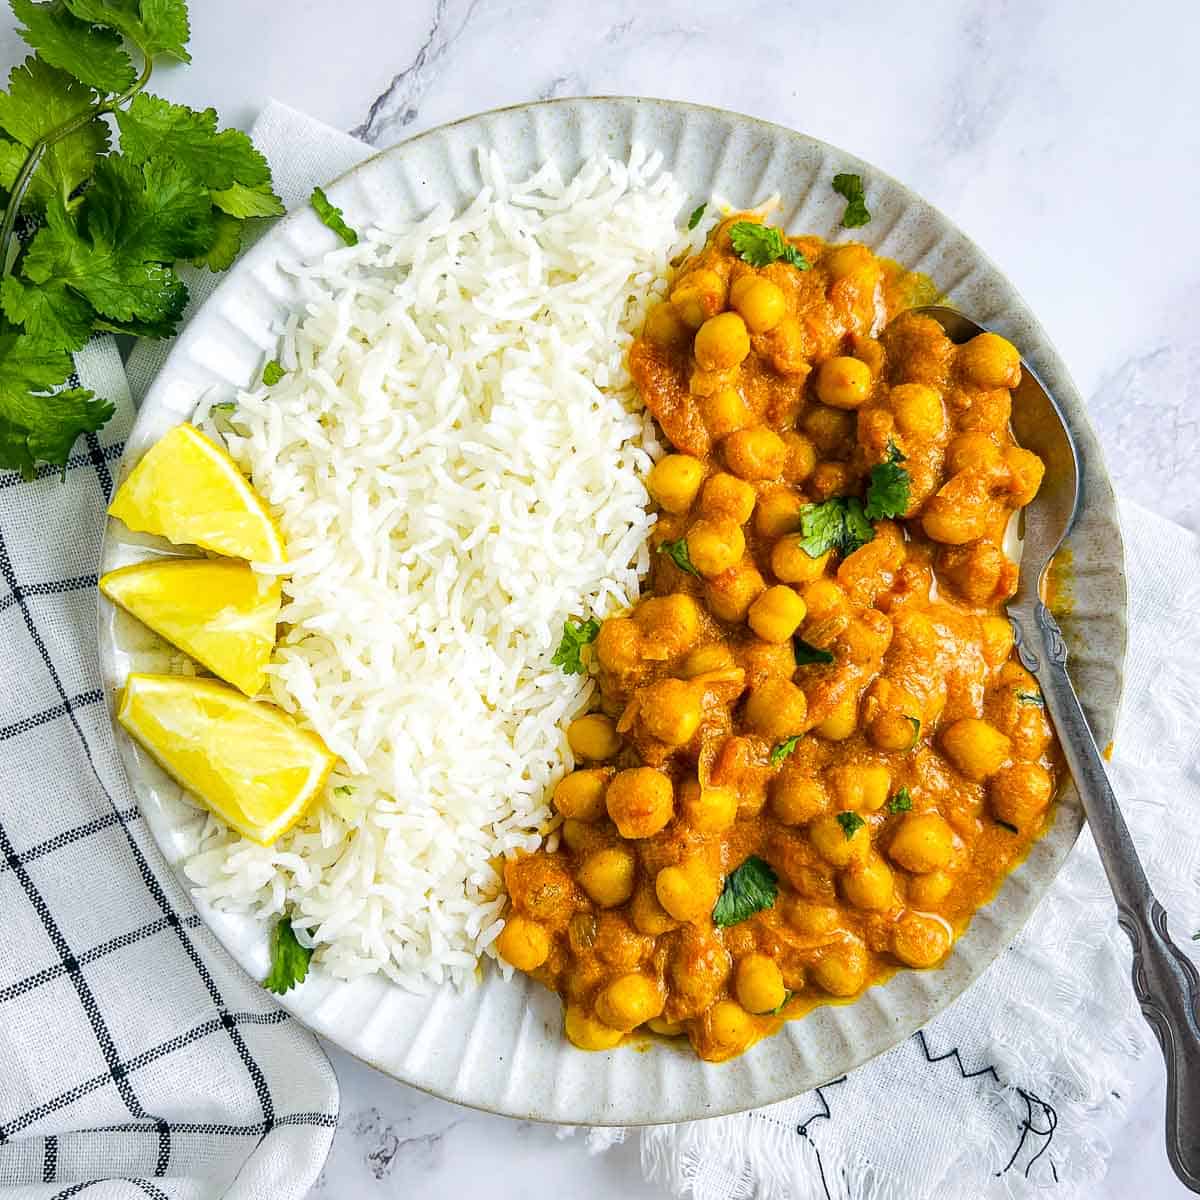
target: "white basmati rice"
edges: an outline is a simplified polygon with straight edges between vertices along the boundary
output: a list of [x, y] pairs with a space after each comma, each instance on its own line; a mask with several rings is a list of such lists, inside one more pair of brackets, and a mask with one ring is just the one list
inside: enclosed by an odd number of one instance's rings
[[289, 374], [275, 386], [243, 393], [224, 437], [281, 524], [288, 548], [283, 635], [270, 667], [270, 697], [312, 724], [343, 761], [325, 801], [272, 848], [257, 847], [212, 818], [186, 870], [205, 898], [222, 907], [270, 916], [288, 909], [327, 970], [344, 979], [379, 970], [412, 989], [470, 981], [504, 923], [499, 858], [556, 836], [548, 789], [572, 764], [563, 726], [587, 706], [593, 685], [550, 664], [566, 618], [605, 614], [633, 601], [647, 564], [644, 476], [660, 448], [627, 376], [624, 353], [649, 304], [663, 293], [669, 260], [683, 248], [676, 221], [685, 197], [657, 160], [636, 150], [627, 164], [594, 157], [568, 182], [549, 164], [524, 183], [509, 183], [498, 160], [480, 155], [485, 188], [461, 216], [441, 207], [415, 225], [362, 230], [358, 246], [335, 249], [312, 264], [290, 266], [308, 300], [282, 331], [280, 361]]

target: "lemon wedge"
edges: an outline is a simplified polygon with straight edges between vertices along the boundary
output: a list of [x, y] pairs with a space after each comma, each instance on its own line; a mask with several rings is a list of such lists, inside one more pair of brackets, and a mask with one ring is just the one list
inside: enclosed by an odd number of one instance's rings
[[108, 511], [133, 531], [161, 535], [173, 543], [195, 545], [228, 556], [266, 563], [282, 563], [285, 559], [283, 538], [262, 500], [227, 453], [192, 424], [178, 425], [150, 448], [116, 492]]
[[274, 646], [281, 599], [280, 582], [257, 575], [246, 563], [200, 559], [161, 559], [135, 564], [109, 572], [98, 581], [104, 595], [219, 676], [251, 697], [261, 689], [265, 678], [265, 668]]
[[130, 674], [120, 699], [118, 720], [174, 778], [228, 824], [254, 842], [268, 846], [301, 818], [309, 804], [321, 791], [337, 759], [316, 734], [301, 729], [290, 716], [273, 706], [249, 700], [238, 692], [215, 681], [182, 676]]

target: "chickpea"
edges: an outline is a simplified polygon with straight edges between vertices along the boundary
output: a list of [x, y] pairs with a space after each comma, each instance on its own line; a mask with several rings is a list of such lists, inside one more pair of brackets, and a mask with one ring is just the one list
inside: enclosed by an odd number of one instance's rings
[[699, 728], [702, 718], [702, 693], [697, 686], [676, 678], [665, 678], [651, 685], [642, 691], [639, 712], [641, 724], [647, 733], [670, 746], [679, 746], [688, 743]]
[[736, 820], [739, 802], [738, 793], [731, 788], [720, 786], [702, 787], [697, 779], [687, 781], [680, 789], [680, 806], [683, 819], [694, 830], [705, 833], [719, 833], [732, 826]]
[[692, 372], [689, 378], [689, 391], [691, 395], [700, 398], [714, 395], [730, 385], [730, 371], [713, 371], [705, 370], [697, 366]]
[[743, 276], [731, 291], [731, 301], [733, 306], [742, 317], [750, 331], [756, 334], [764, 333], [774, 328], [786, 314], [786, 300], [783, 290], [766, 278], [750, 278], [749, 282], [743, 284], [742, 280], [748, 278]]
[[889, 398], [897, 425], [902, 433], [924, 441], [932, 441], [940, 436], [945, 426], [945, 413], [941, 395], [932, 388], [920, 383], [906, 383], [894, 387], [890, 393]]
[[815, 558], [809, 555], [801, 546], [801, 537], [785, 537], [779, 539], [772, 549], [770, 566], [773, 573], [781, 580], [788, 583], [805, 583], [820, 578], [823, 574], [831, 554], [830, 550]]
[[708, 520], [731, 522], [740, 526], [749, 520], [757, 501], [757, 495], [752, 485], [732, 474], [721, 472], [713, 475], [705, 482], [701, 497], [701, 511]]
[[718, 642], [702, 646], [691, 652], [680, 669], [679, 674], [686, 679], [692, 679], [704, 674], [731, 669], [735, 664], [731, 650], [722, 643]]
[[975, 468], [968, 468], [954, 475], [926, 503], [922, 516], [922, 524], [927, 536], [935, 541], [955, 545], [964, 544], [982, 537], [987, 531], [988, 523], [996, 514], [996, 507], [991, 498], [991, 478], [988, 472]]
[[546, 962], [550, 951], [550, 936], [544, 925], [519, 915], [508, 916], [496, 943], [497, 951], [503, 959], [517, 969], [526, 972], [535, 970]]
[[850, 445], [854, 441], [856, 422], [854, 416], [849, 412], [820, 404], [810, 406], [804, 417], [804, 430], [818, 450], [826, 454], [836, 454]]
[[858, 665], [864, 665], [880, 660], [886, 652], [892, 639], [893, 629], [891, 620], [883, 613], [875, 609], [867, 609], [856, 619], [850, 622], [840, 636], [840, 643], [848, 660]]
[[981, 619], [981, 649], [986, 663], [994, 668], [1009, 659], [1013, 645], [1013, 632], [1010, 620], [1003, 616], [988, 616]]
[[869, 911], [884, 911], [892, 907], [894, 900], [894, 883], [892, 871], [884, 859], [873, 853], [865, 859], [853, 863], [840, 874], [840, 886], [845, 899], [856, 908]]
[[838, 461], [826, 461], [818, 464], [808, 482], [808, 490], [817, 502], [845, 494], [850, 486], [850, 469], [846, 463]]
[[617, 734], [612, 720], [601, 714], [587, 714], [571, 722], [567, 730], [568, 742], [574, 754], [584, 759], [601, 760], [613, 757], [621, 748], [621, 737]]
[[944, 920], [936, 916], [909, 911], [902, 916], [892, 929], [892, 951], [900, 961], [913, 968], [929, 968], [940, 962], [949, 951], [952, 939], [950, 929]]
[[772, 810], [776, 819], [783, 824], [792, 826], [806, 824], [828, 811], [830, 800], [825, 788], [819, 780], [803, 775], [798, 770], [785, 768], [770, 785], [770, 797]]
[[807, 611], [805, 601], [790, 587], [780, 584], [769, 588], [756, 599], [748, 611], [748, 623], [757, 636], [764, 641], [772, 643], [784, 643], [794, 634], [804, 619]]
[[761, 426], [737, 431], [722, 442], [722, 451], [729, 469], [740, 478], [750, 480], [772, 479], [781, 475], [787, 456], [787, 448], [779, 435], [769, 428]]
[[742, 559], [745, 552], [745, 537], [740, 525], [728, 520], [712, 521], [701, 519], [693, 524], [687, 535], [687, 544], [690, 561], [699, 573], [706, 578], [712, 578], [731, 568]]
[[806, 337], [804, 329], [796, 317], [786, 315], [766, 336], [767, 354], [772, 367], [782, 375], [805, 375], [810, 368], [806, 351]]
[[660, 346], [672, 348], [680, 345], [690, 337], [691, 331], [686, 323], [681, 318], [677, 309], [669, 303], [659, 303], [648, 311], [642, 335], [647, 341]]
[[825, 719], [816, 726], [816, 732], [828, 741], [843, 741], [850, 737], [859, 726], [859, 710], [858, 697], [852, 693], [839, 702]]
[[577, 875], [580, 886], [597, 905], [607, 908], [615, 907], [626, 902], [633, 892], [636, 869], [634, 857], [627, 848], [617, 846], [601, 849], [591, 854], [580, 864]]
[[641, 601], [633, 614], [633, 619], [643, 636], [641, 651], [642, 657], [659, 661], [687, 652], [700, 634], [701, 610], [696, 600], [685, 593], [676, 592], [663, 596], [650, 596]]
[[601, 666], [615, 675], [634, 670], [641, 664], [641, 632], [631, 619], [624, 617], [607, 618], [602, 624], [595, 645], [596, 655]]
[[681, 279], [671, 293], [670, 300], [684, 323], [691, 329], [699, 329], [708, 318], [720, 312], [725, 305], [726, 289], [724, 280], [714, 271], [703, 267], [689, 273]]
[[561, 827], [562, 840], [573, 853], [583, 854], [602, 845], [604, 835], [599, 832], [594, 824], [574, 818], [566, 818]]
[[816, 448], [807, 436], [795, 431], [788, 431], [781, 435], [785, 445], [786, 455], [782, 475], [790, 483], [801, 483], [810, 476], [817, 463], [817, 455]]
[[888, 797], [891, 787], [891, 772], [883, 764], [855, 763], [832, 768], [828, 773], [831, 788], [842, 810], [876, 811], [883, 806]]
[[947, 473], [953, 475], [970, 468], [992, 471], [1000, 465], [1001, 453], [994, 439], [990, 434], [981, 432], [965, 432], [954, 438], [947, 447], [945, 466]]
[[959, 348], [957, 358], [958, 369], [969, 382], [980, 388], [1014, 388], [1020, 379], [1020, 355], [1015, 346], [1005, 338], [990, 332], [984, 332], [975, 336]]
[[727, 384], [701, 397], [699, 404], [701, 416], [712, 439], [717, 441], [752, 423], [753, 416], [737, 388]]
[[1050, 802], [1053, 791], [1053, 782], [1049, 773], [1037, 763], [1021, 762], [1000, 770], [991, 779], [989, 789], [991, 807], [996, 817], [1024, 831], [1031, 829], [1037, 824]]
[[1004, 452], [1004, 461], [1010, 473], [1010, 503], [1017, 508], [1027, 506], [1035, 497], [1040, 487], [1045, 471], [1045, 465], [1041, 458], [1032, 452], [1016, 446], [1010, 446]]
[[847, 410], [858, 409], [869, 397], [872, 384], [871, 372], [867, 364], [853, 357], [839, 356], [825, 360], [818, 369], [816, 379], [816, 392], [821, 402], [834, 408]]
[[644, 974], [633, 972], [614, 979], [598, 996], [596, 1002], [596, 1015], [607, 1025], [619, 1030], [629, 1030], [661, 1014], [665, 999], [657, 983]]
[[819, 265], [827, 270], [833, 280], [845, 279], [869, 271], [873, 265], [873, 256], [866, 246], [856, 243], [844, 243], [827, 247], [819, 261]]
[[592, 823], [602, 818], [605, 812], [605, 793], [612, 775], [611, 770], [600, 768], [590, 768], [575, 771], [563, 777], [556, 786], [553, 795], [553, 803], [556, 810], [565, 817]]
[[872, 717], [867, 726], [867, 736], [876, 748], [887, 751], [906, 751], [912, 749], [920, 735], [921, 723], [919, 719], [894, 710], [882, 710]]
[[751, 730], [770, 741], [776, 742], [805, 731], [807, 715], [807, 700], [804, 692], [789, 680], [775, 677], [767, 679], [751, 690], [745, 704], [744, 719]]
[[659, 1016], [648, 1021], [647, 1026], [651, 1031], [661, 1036], [670, 1037], [676, 1037], [683, 1033], [685, 1028], [682, 1022], [668, 1022]]
[[708, 919], [720, 895], [721, 881], [700, 858], [693, 857], [676, 866], [668, 866], [659, 871], [655, 880], [655, 890], [658, 901], [669, 915], [682, 922], [696, 922]]
[[800, 514], [806, 503], [792, 488], [784, 486], [771, 486], [758, 496], [755, 512], [755, 532], [761, 537], [774, 540], [786, 534], [800, 529]]
[[816, 983], [824, 990], [834, 996], [845, 997], [853, 996], [862, 990], [866, 982], [869, 962], [865, 945], [857, 939], [847, 939], [825, 949], [812, 968], [812, 975]]
[[784, 916], [790, 926], [800, 933], [814, 937], [824, 936], [837, 931], [840, 927], [843, 913], [836, 907], [821, 904], [801, 897], [795, 897], [785, 904]]
[[807, 610], [807, 619], [812, 622], [823, 622], [835, 617], [847, 615], [849, 606], [845, 591], [837, 582], [831, 579], [819, 578], [808, 584], [803, 594]]
[[853, 862], [865, 860], [870, 852], [870, 838], [869, 827], [866, 823], [852, 824], [839, 821], [840, 814], [827, 813], [811, 822], [808, 828], [808, 837], [814, 848], [831, 866], [845, 868]]
[[623, 1036], [623, 1031], [610, 1027], [591, 1014], [582, 1006], [576, 1003], [569, 1003], [566, 1008], [564, 1019], [565, 1032], [572, 1044], [583, 1050], [598, 1051], [611, 1049], [618, 1045]]
[[653, 937], [657, 937], [678, 927], [678, 922], [668, 914], [659, 902], [653, 886], [647, 883], [639, 885], [635, 891], [630, 904], [629, 914], [635, 928], [642, 934]]
[[891, 842], [888, 852], [890, 858], [906, 870], [916, 875], [944, 869], [954, 854], [954, 834], [949, 824], [938, 813], [909, 813], [904, 817]]
[[988, 722], [972, 718], [966, 718], [954, 722], [941, 732], [942, 749], [961, 773], [973, 781], [982, 782], [997, 772], [1011, 753], [1011, 740]]
[[735, 977], [735, 989], [738, 1003], [750, 1013], [761, 1014], [771, 1013], [785, 1003], [787, 992], [779, 967], [769, 956], [759, 953], [751, 953], [738, 961]]
[[755, 1037], [755, 1027], [749, 1014], [738, 1004], [730, 1000], [720, 1000], [711, 1007], [708, 1014], [709, 1029], [714, 1042], [725, 1051], [737, 1052], [747, 1047]]
[[699, 490], [705, 474], [705, 466], [700, 460], [686, 454], [672, 454], [664, 457], [653, 467], [646, 481], [647, 489], [658, 504], [666, 511], [678, 514], [688, 512]]
[[651, 767], [637, 767], [620, 771], [611, 781], [606, 796], [607, 811], [623, 838], [634, 839], [649, 837], [663, 829], [673, 816], [674, 802], [671, 780], [661, 772]]
[[925, 908], [930, 908], [940, 903], [949, 894], [955, 878], [948, 872], [941, 869], [924, 874], [915, 876], [908, 881], [908, 900], [910, 904]]
[[745, 620], [752, 604], [767, 586], [756, 568], [747, 560], [708, 581], [705, 590], [705, 599], [712, 614], [721, 620], [734, 623]]
[[734, 312], [723, 312], [707, 319], [697, 332], [694, 343], [694, 352], [697, 363], [702, 369], [710, 371], [725, 371], [737, 366], [747, 357], [750, 349], [749, 334], [743, 318]]

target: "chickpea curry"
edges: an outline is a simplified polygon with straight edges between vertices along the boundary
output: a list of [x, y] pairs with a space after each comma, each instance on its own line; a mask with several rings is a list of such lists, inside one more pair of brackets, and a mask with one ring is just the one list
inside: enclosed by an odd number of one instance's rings
[[989, 332], [956, 347], [933, 320], [911, 312], [917, 282], [861, 245], [791, 238], [747, 215], [721, 221], [702, 249], [679, 264], [668, 300], [651, 311], [629, 357], [639, 394], [675, 450], [656, 463], [646, 483], [659, 512], [647, 589], [633, 611], [604, 620], [588, 651], [598, 684], [597, 710], [573, 721], [566, 734], [580, 767], [559, 781], [552, 799], [563, 824], [547, 849], [509, 861], [505, 873], [512, 909], [497, 946], [503, 958], [564, 996], [566, 1036], [581, 1049], [609, 1049], [635, 1028], [688, 1037], [702, 1059], [725, 1060], [818, 1004], [850, 1000], [900, 967], [933, 968], [1044, 828], [1062, 768], [1037, 685], [1016, 659], [1004, 606], [1017, 582], [1003, 543], [1012, 515], [1037, 494], [1044, 464], [1013, 441], [1008, 421], [1021, 361], [1014, 345]]

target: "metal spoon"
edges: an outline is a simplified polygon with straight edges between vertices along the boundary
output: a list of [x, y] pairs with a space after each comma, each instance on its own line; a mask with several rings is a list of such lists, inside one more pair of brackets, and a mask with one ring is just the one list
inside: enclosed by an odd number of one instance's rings
[[[1132, 983], [1143, 1013], [1161, 1045], [1167, 1073], [1166, 1150], [1173, 1169], [1189, 1190], [1200, 1193], [1200, 974], [1168, 936], [1166, 912], [1151, 889], [1103, 765], [1102, 758], [1066, 670], [1067, 651], [1061, 630], [1042, 599], [1042, 583], [1051, 562], [1073, 524], [1079, 503], [1080, 473], [1077, 449], [1058, 406], [1035, 374], [1022, 362], [1022, 380], [1013, 393], [1012, 427], [1019, 443], [1038, 454], [1046, 464], [1045, 479], [1035, 502], [1024, 510], [1024, 543], [1018, 590], [1007, 608], [1021, 662], [1036, 676], [1080, 796], [1118, 908], [1118, 921], [1133, 945]], [[985, 329], [952, 308], [935, 305], [913, 310], [938, 321], [953, 342], [962, 343]]]

